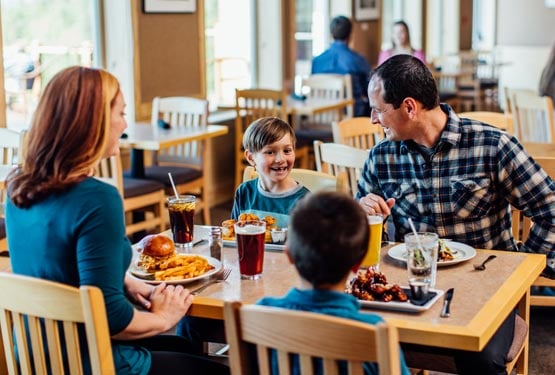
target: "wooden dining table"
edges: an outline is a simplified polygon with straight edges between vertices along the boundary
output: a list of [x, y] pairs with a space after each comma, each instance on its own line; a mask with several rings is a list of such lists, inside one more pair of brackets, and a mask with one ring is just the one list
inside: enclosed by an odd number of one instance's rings
[[[189, 142], [205, 140], [224, 135], [228, 133], [228, 127], [224, 125], [207, 125], [205, 129], [189, 129], [176, 127], [172, 127], [168, 129], [163, 129], [157, 126], [153, 126], [149, 123], [131, 123], [125, 132], [126, 136], [120, 139], [119, 147], [131, 149], [131, 165], [130, 176], [136, 178], [145, 178], [144, 150], [156, 151]], [[212, 161], [209, 156], [205, 163], [205, 168], [210, 170]], [[206, 142], [207, 151], [206, 155], [213, 155], [210, 151], [211, 146], [211, 142]]]
[[[451, 304], [451, 313], [449, 318], [440, 318], [443, 298], [439, 300], [427, 310], [419, 312], [405, 312], [363, 308], [366, 311], [379, 314], [398, 328], [400, 342], [429, 347], [481, 351], [502, 323], [516, 307], [525, 321], [529, 323], [530, 287], [546, 265], [545, 255], [492, 250], [477, 250], [475, 259], [444, 267], [438, 267], [436, 289], [445, 291], [449, 288], [455, 288], [454, 297]], [[223, 256], [224, 266], [233, 269], [226, 282], [213, 284], [196, 297], [190, 312], [192, 316], [216, 319], [223, 319], [223, 302], [227, 300], [236, 300], [246, 303], [253, 303], [263, 296], [282, 296], [292, 287], [300, 285], [295, 268], [281, 251], [266, 251], [262, 278], [258, 280], [241, 280], [239, 273], [236, 247], [224, 247]], [[403, 286], [407, 284], [407, 273], [405, 263], [391, 258], [387, 253], [393, 244], [382, 247], [380, 269], [386, 276], [389, 283], [399, 284]], [[483, 261], [489, 254], [495, 254], [498, 258], [488, 263], [486, 271], [475, 271], [472, 264]], [[208, 255], [207, 245], [193, 247], [193, 252]], [[187, 286], [194, 289], [205, 281], [198, 281]]]

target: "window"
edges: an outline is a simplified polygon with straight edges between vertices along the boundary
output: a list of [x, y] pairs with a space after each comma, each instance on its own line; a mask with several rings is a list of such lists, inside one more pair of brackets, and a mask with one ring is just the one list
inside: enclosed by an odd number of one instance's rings
[[253, 80], [253, 63], [252, 59], [253, 49], [253, 21], [251, 0], [205, 0], [205, 10], [206, 63], [207, 64], [206, 77], [207, 97], [213, 110], [218, 106], [235, 106], [235, 88], [243, 89], [251, 87]]
[[72, 65], [99, 66], [99, 42], [97, 36], [98, 24], [97, 1], [83, 0], [1, 0], [4, 68], [7, 126], [14, 128], [22, 128], [27, 127], [41, 91], [52, 76], [65, 67]]

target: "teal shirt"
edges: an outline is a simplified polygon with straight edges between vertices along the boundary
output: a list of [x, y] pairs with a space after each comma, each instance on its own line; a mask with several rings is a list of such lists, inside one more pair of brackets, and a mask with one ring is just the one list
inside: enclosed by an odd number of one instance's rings
[[[376, 314], [370, 313], [362, 313], [360, 310], [361, 305], [355, 297], [348, 294], [335, 291], [311, 289], [303, 290], [292, 287], [284, 297], [264, 297], [257, 301], [256, 304], [274, 307], [312, 312], [350, 319], [374, 325], [384, 321], [382, 317]], [[376, 364], [372, 363], [365, 363], [365, 375], [375, 375], [379, 373]], [[401, 373], [404, 375], [411, 375], [409, 371], [402, 352], [400, 352], [401, 366]], [[273, 374], [277, 374], [276, 362], [273, 360]], [[293, 374], [298, 374], [298, 367], [293, 368]], [[344, 374], [344, 368], [339, 372]]]
[[274, 217], [278, 228], [288, 227], [289, 213], [297, 201], [310, 191], [300, 183], [293, 189], [284, 193], [273, 193], [266, 191], [260, 187], [258, 178], [241, 183], [236, 192], [231, 217], [238, 220], [239, 215], [243, 213], [254, 213], [261, 219], [269, 215]]
[[[26, 209], [17, 208], [9, 199], [6, 204], [6, 225], [11, 265], [14, 273], [37, 277], [76, 286], [85, 285], [97, 286], [102, 290], [105, 301], [110, 332], [113, 335], [123, 330], [130, 323], [135, 309], [125, 295], [124, 286], [124, 277], [132, 256], [130, 243], [126, 237], [122, 200], [116, 188], [93, 178], [89, 178], [65, 191], [50, 196]], [[124, 341], [111, 341], [117, 374], [147, 374], [150, 368], [150, 353], [145, 349]]]

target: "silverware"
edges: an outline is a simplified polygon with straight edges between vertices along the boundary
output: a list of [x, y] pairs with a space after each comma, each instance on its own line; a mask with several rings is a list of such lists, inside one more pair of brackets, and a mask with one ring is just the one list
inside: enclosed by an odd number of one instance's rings
[[451, 289], [448, 289], [445, 295], [443, 307], [441, 312], [440, 317], [445, 318], [450, 316], [450, 304], [453, 297], [454, 292], [454, 288], [449, 288]]
[[212, 284], [226, 281], [229, 276], [231, 273], [231, 268], [224, 268], [222, 272], [217, 273], [215, 278], [211, 279], [206, 283], [198, 288], [191, 291], [191, 294], [196, 295], [203, 291]]
[[490, 261], [496, 258], [496, 255], [490, 255], [480, 264], [475, 264], [473, 265], [475, 270], [484, 270], [486, 269], [485, 265]]

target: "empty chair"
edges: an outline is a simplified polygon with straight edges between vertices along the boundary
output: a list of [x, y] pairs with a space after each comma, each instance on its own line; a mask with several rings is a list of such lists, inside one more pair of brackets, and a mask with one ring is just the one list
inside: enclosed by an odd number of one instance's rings
[[[50, 281], [8, 273], [0, 273], [0, 325], [5, 358], [0, 359], [0, 374], [19, 374], [18, 365], [22, 374], [65, 374], [83, 374], [83, 363], [89, 363], [93, 375], [106, 375], [115, 374], [110, 338], [103, 295], [99, 288], [92, 286], [82, 286], [78, 288]], [[84, 358], [81, 349], [85, 338], [88, 350], [88, 358]], [[17, 340], [17, 351], [13, 346]]]
[[324, 143], [320, 141], [314, 141], [314, 149], [317, 171], [327, 173], [336, 176], [341, 173], [346, 173], [348, 177], [349, 192], [353, 196], [357, 193], [357, 184], [361, 174], [362, 168], [368, 157], [368, 151], [346, 145], [334, 143]]
[[524, 93], [534, 95], [536, 95], [536, 92], [534, 90], [521, 88], [512, 88], [504, 87], [503, 94], [504, 92], [504, 113], [508, 114], [512, 116], [512, 114], [514, 111], [513, 97], [515, 93], [519, 92], [520, 93]]
[[547, 96], [540, 96], [536, 94], [531, 94], [523, 92], [516, 92], [512, 94], [513, 106], [513, 123], [515, 135], [520, 141], [539, 142], [548, 142], [555, 143], [555, 124], [552, 99]]
[[458, 116], [462, 118], [467, 118], [483, 122], [494, 126], [500, 129], [505, 131], [510, 134], [513, 134], [513, 129], [512, 116], [507, 114], [498, 112], [482, 111], [475, 111], [473, 112], [464, 112], [458, 113]]
[[[138, 232], [146, 230], [152, 230], [159, 233], [165, 229], [165, 202], [166, 196], [163, 184], [152, 180], [130, 178], [123, 176], [120, 156], [117, 155], [101, 161], [95, 176], [99, 179], [111, 184], [117, 188], [123, 199], [123, 205], [126, 218], [126, 234], [129, 236]], [[141, 215], [134, 215], [132, 214], [140, 211]]]
[[[352, 79], [350, 74], [341, 75], [343, 74], [322, 73], [320, 74], [313, 74], [302, 80], [301, 88], [302, 92], [307, 98], [307, 100], [330, 100], [353, 99], [352, 88]], [[348, 117], [354, 117], [353, 103], [345, 107], [345, 115]]]
[[[289, 310], [265, 306], [251, 305], [242, 306], [239, 302], [225, 301], [224, 306], [224, 313], [226, 337], [230, 345], [229, 356], [232, 375], [269, 374], [272, 367], [272, 360], [279, 368], [280, 373], [288, 373], [293, 361], [291, 353], [299, 356], [298, 365], [302, 374], [318, 374], [314, 359], [321, 359], [324, 374], [337, 374], [339, 361], [344, 361], [351, 374], [363, 374], [363, 362], [374, 362], [378, 364], [380, 374], [400, 375], [400, 356], [397, 329], [385, 323], [372, 325], [348, 319], [310, 312]], [[276, 351], [276, 356], [272, 355], [270, 351]], [[253, 345], [257, 350], [250, 350]]]
[[[160, 150], [154, 156], [153, 165], [145, 168], [145, 178], [157, 181], [163, 184], [168, 195], [174, 194], [168, 174], [171, 173], [179, 194], [193, 194], [197, 196], [195, 212], [203, 211], [203, 220], [206, 225], [211, 224], [210, 213], [210, 202], [207, 201], [208, 197], [206, 193], [204, 163], [206, 159], [205, 139], [201, 141], [193, 141]], [[186, 97], [154, 97], [152, 104], [151, 126], [159, 126], [159, 119], [173, 127], [192, 129], [205, 129], [207, 125], [208, 111], [208, 100]]]
[[284, 92], [276, 90], [260, 89], [247, 89], [245, 90], [236, 90], [236, 110], [235, 133], [235, 188], [237, 188], [242, 181], [243, 171], [247, 163], [244, 156], [244, 150], [242, 146], [243, 135], [247, 127], [254, 121], [262, 117], [270, 116], [279, 118], [288, 122], [286, 99]]
[[[312, 170], [299, 168], [293, 168], [290, 173], [290, 176], [296, 181], [300, 183], [312, 192], [324, 190], [333, 191], [347, 191], [347, 177], [345, 173], [342, 173], [337, 176], [333, 176], [325, 173]], [[244, 169], [243, 182], [258, 177], [258, 174], [252, 166], [249, 166]]]
[[372, 124], [371, 117], [357, 117], [353, 118], [349, 118], [339, 122], [334, 122], [332, 125], [333, 137], [333, 142], [348, 145], [357, 148], [367, 150], [371, 148], [380, 140], [384, 138], [384, 132], [382, 126], [378, 124]]

